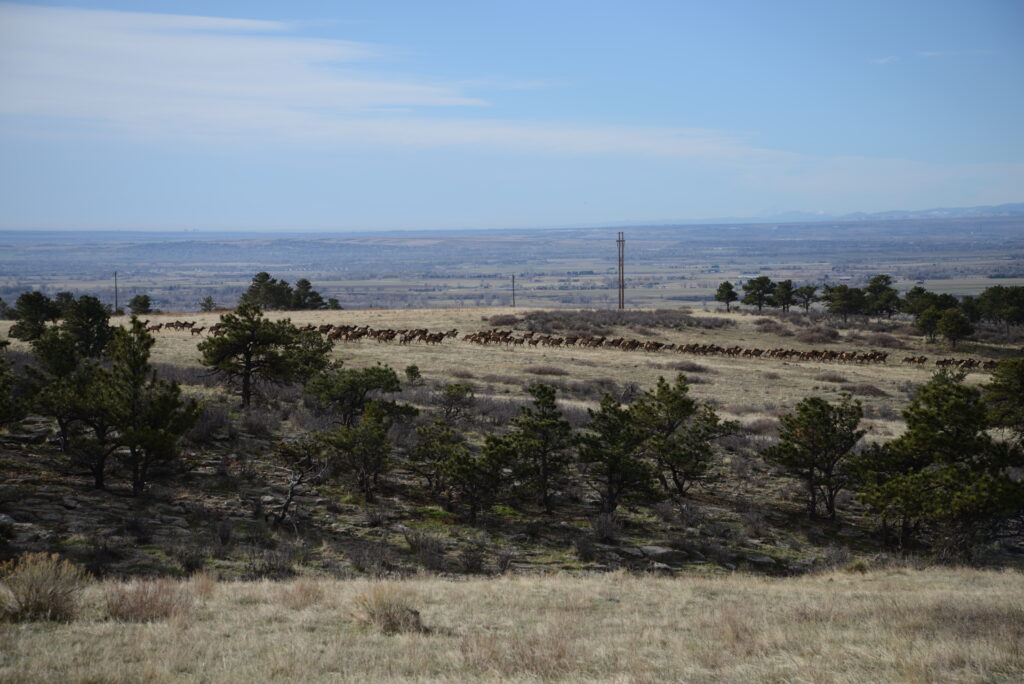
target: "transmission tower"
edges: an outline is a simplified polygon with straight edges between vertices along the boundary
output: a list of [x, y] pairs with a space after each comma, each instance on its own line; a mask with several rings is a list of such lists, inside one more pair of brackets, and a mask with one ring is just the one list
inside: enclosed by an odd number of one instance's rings
[[617, 241], [618, 257], [618, 309], [625, 309], [625, 290], [624, 267], [624, 255], [625, 241], [623, 232], [619, 232]]

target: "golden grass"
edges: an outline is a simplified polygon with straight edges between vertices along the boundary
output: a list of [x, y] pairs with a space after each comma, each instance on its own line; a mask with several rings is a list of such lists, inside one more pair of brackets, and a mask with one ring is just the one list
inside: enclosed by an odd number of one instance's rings
[[[935, 568], [922, 571], [894, 569], [859, 574], [839, 573], [776, 580], [750, 576], [658, 578], [617, 573], [589, 578], [516, 576], [458, 582], [424, 577], [399, 583], [320, 580], [316, 599], [298, 610], [293, 595], [310, 595], [309, 579], [283, 584], [267, 582], [218, 584], [187, 617], [141, 624], [105, 620], [96, 599], [103, 585], [90, 587], [95, 612], [68, 624], [0, 624], [0, 680], [7, 682], [252, 681], [464, 682], [589, 681], [671, 682], [1017, 682], [1024, 678], [1024, 576], [1018, 573]], [[389, 634], [357, 624], [351, 608], [374, 591], [401, 598], [401, 603], [419, 612], [428, 631]]]

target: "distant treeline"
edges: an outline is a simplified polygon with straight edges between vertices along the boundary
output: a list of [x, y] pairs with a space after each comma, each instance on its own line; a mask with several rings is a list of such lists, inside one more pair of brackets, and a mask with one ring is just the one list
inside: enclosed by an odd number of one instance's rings
[[767, 275], [751, 279], [742, 285], [742, 299], [730, 281], [721, 282], [714, 298], [726, 304], [727, 311], [734, 302], [755, 306], [760, 313], [765, 307], [787, 310], [796, 305], [806, 310], [819, 301], [828, 312], [847, 320], [849, 316], [891, 316], [901, 313], [912, 315], [919, 330], [931, 338], [941, 333], [952, 340], [972, 334], [970, 325], [981, 321], [1008, 326], [1024, 325], [1024, 287], [998, 285], [987, 288], [979, 295], [958, 298], [950, 294], [932, 292], [920, 286], [912, 287], [902, 298], [893, 284], [894, 280], [890, 275], [880, 274], [871, 278], [865, 287], [859, 288], [844, 284], [819, 286], [813, 285], [794, 286], [793, 280], [772, 281]]

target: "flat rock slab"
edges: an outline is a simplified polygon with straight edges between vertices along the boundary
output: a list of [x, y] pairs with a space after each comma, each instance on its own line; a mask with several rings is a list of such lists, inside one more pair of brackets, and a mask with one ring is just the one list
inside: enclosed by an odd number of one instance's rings
[[645, 556], [657, 562], [668, 564], [685, 562], [688, 558], [688, 554], [682, 551], [672, 548], [654, 545], [639, 547]]

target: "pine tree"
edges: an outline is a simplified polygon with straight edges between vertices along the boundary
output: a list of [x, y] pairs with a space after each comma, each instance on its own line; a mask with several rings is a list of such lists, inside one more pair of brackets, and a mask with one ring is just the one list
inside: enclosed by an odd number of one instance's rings
[[556, 405], [556, 389], [546, 384], [535, 384], [526, 389], [533, 398], [533, 406], [524, 406], [512, 421], [513, 429], [509, 434], [501, 436], [489, 436], [485, 445], [485, 450], [502, 451], [502, 458], [511, 464], [514, 476], [549, 514], [554, 510], [554, 494], [565, 484], [572, 459], [573, 433], [570, 425]]
[[817, 295], [817, 286], [806, 285], [798, 288], [794, 291], [794, 297], [796, 302], [804, 309], [805, 313], [809, 312], [811, 305], [819, 299]]
[[715, 300], [726, 304], [727, 312], [729, 312], [731, 303], [737, 300], [738, 296], [731, 282], [725, 281], [719, 285], [715, 295]]
[[36, 291], [22, 293], [17, 299], [14, 307], [8, 314], [17, 320], [8, 333], [14, 338], [25, 341], [32, 341], [39, 338], [45, 330], [48, 323], [57, 321], [62, 314], [60, 307], [44, 294]]
[[992, 374], [989, 384], [983, 386], [983, 397], [990, 424], [994, 427], [1011, 430], [1019, 446], [1024, 447], [1024, 358], [1001, 360]]
[[761, 312], [764, 306], [773, 306], [772, 293], [774, 288], [774, 284], [768, 276], [761, 276], [749, 280], [741, 286], [745, 294], [741, 303], [756, 306], [759, 313]]
[[202, 364], [231, 382], [238, 380], [241, 384], [240, 393], [243, 407], [250, 407], [254, 383], [259, 382], [281, 384], [301, 378], [304, 368], [314, 361], [326, 363], [326, 351], [314, 352], [311, 359], [303, 352], [303, 338], [296, 327], [288, 319], [272, 321], [265, 318], [260, 307], [254, 304], [241, 304], [234, 313], [223, 314], [220, 318], [222, 335], [207, 338], [198, 344]]
[[358, 423], [353, 426], [344, 425], [322, 435], [323, 443], [331, 449], [328, 459], [331, 474], [352, 481], [368, 502], [372, 502], [380, 485], [380, 478], [391, 470], [392, 462], [392, 445], [388, 437], [388, 432], [391, 426], [391, 419], [379, 403], [372, 401], [367, 404]]
[[866, 433], [857, 429], [862, 417], [861, 403], [844, 394], [837, 404], [831, 404], [818, 397], [807, 397], [799, 403], [794, 412], [781, 417], [779, 443], [763, 452], [764, 459], [778, 464], [793, 475], [802, 479], [807, 489], [807, 510], [810, 517], [817, 517], [819, 497], [824, 503], [828, 517], [834, 520], [837, 514], [835, 501], [839, 492], [849, 484], [850, 477], [845, 465], [854, 447]]
[[707, 481], [716, 458], [715, 441], [737, 430], [737, 423], [721, 421], [712, 406], [697, 401], [689, 396], [689, 387], [684, 376], [680, 373], [672, 385], [660, 376], [655, 390], [646, 392], [631, 405], [629, 411], [642, 436], [641, 453], [657, 465], [657, 477], [664, 491], [681, 502], [693, 485]]
[[907, 429], [901, 436], [883, 446], [867, 451], [858, 459], [857, 468], [861, 498], [878, 512], [886, 523], [895, 522], [899, 525], [898, 540], [901, 547], [916, 533], [927, 533], [942, 553], [958, 556], [969, 556], [971, 548], [992, 535], [1000, 521], [1024, 509], [1024, 483], [1014, 480], [1011, 471], [1024, 466], [1024, 453], [1013, 443], [996, 441], [986, 432], [991, 425], [979, 389], [964, 384], [964, 373], [939, 372], [925, 385], [921, 387], [904, 413]]
[[948, 309], [943, 311], [937, 322], [936, 328], [936, 332], [944, 337], [950, 343], [951, 347], [955, 349], [958, 341], [968, 337], [974, 333], [974, 329], [965, 315], [956, 309]]
[[480, 514], [502, 496], [506, 488], [508, 479], [506, 473], [507, 463], [504, 459], [505, 451], [498, 449], [484, 450], [477, 452], [466, 448], [453, 450], [449, 458], [443, 463], [443, 475], [456, 500], [467, 508], [467, 517], [471, 525], [477, 523]]
[[831, 286], [825, 285], [821, 301], [825, 302], [826, 310], [830, 313], [840, 315], [845, 323], [849, 316], [866, 313], [866, 302], [864, 291], [858, 288], [852, 288], [845, 284]]
[[[16, 389], [19, 381], [11, 363], [0, 354], [0, 428], [20, 420], [26, 415], [25, 402], [16, 396]], [[2, 347], [7, 345], [1, 345], [0, 352]]]
[[418, 440], [409, 453], [408, 458], [413, 470], [424, 478], [431, 493], [436, 495], [445, 489], [445, 464], [453, 460], [461, 458], [467, 450], [464, 438], [445, 422], [438, 420], [426, 425], [417, 426], [416, 431]]
[[880, 274], [871, 278], [864, 291], [866, 311], [869, 315], [883, 315], [889, 318], [900, 309], [900, 301], [898, 292], [892, 285], [894, 280], [888, 275]]
[[310, 379], [306, 386], [306, 391], [337, 416], [342, 426], [353, 426], [371, 401], [371, 395], [376, 396], [378, 407], [390, 414], [411, 413], [408, 409], [399, 406], [395, 403], [381, 399], [379, 395], [396, 393], [402, 390], [397, 374], [391, 367], [379, 364], [361, 369], [348, 369], [343, 367], [341, 363], [336, 363]]
[[630, 411], [622, 407], [612, 396], [605, 394], [598, 410], [587, 409], [591, 419], [578, 443], [579, 460], [584, 468], [588, 483], [600, 497], [602, 513], [613, 513], [625, 499], [650, 500], [655, 499], [654, 483], [656, 475], [654, 467], [644, 459], [641, 452], [644, 436], [637, 426]]
[[152, 310], [152, 305], [151, 298], [145, 294], [139, 294], [132, 297], [128, 304], [131, 314], [138, 315], [149, 314]]
[[788, 312], [790, 308], [796, 301], [796, 294], [794, 289], [792, 280], [787, 279], [775, 283], [772, 293], [772, 300], [775, 306], [780, 307], [783, 312]]
[[201, 410], [194, 400], [182, 400], [179, 384], [159, 379], [149, 360], [150, 352], [156, 340], [146, 331], [143, 323], [133, 316], [129, 329], [117, 328], [109, 350], [111, 365], [106, 400], [112, 424], [117, 432], [117, 442], [128, 451], [121, 458], [132, 474], [132, 488], [134, 496], [141, 496], [155, 466], [168, 464], [177, 459], [179, 439], [193, 426]]

